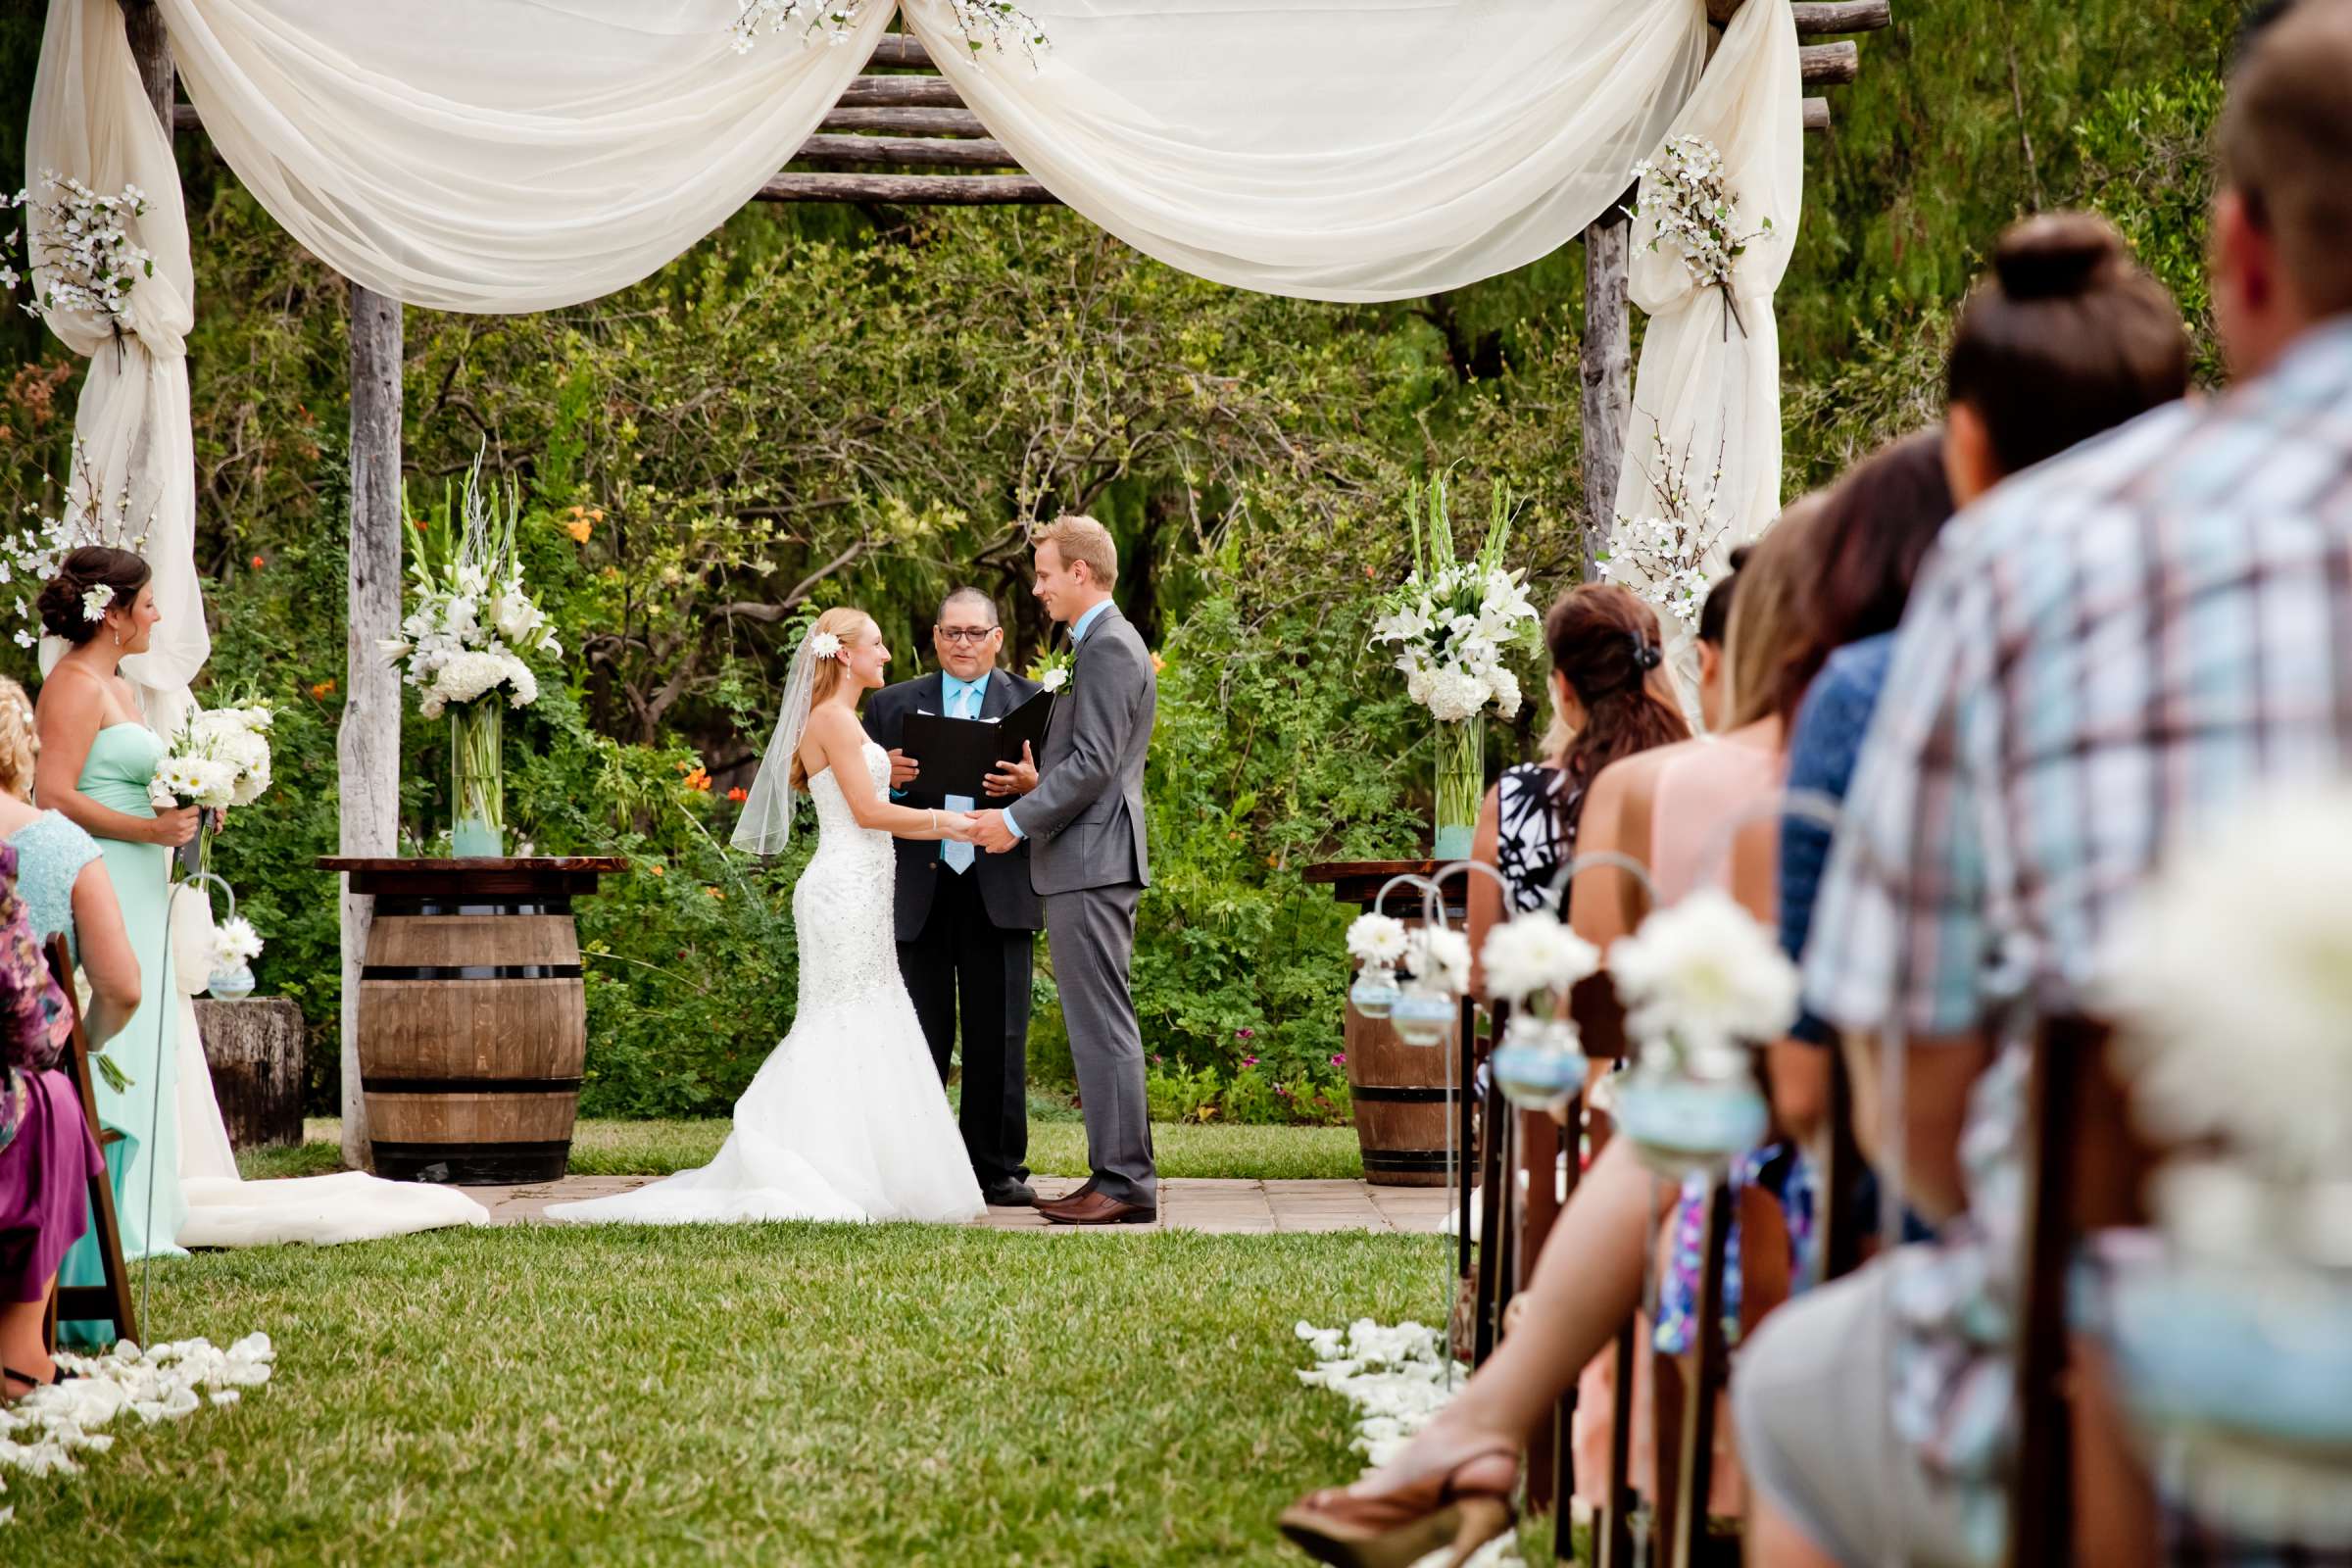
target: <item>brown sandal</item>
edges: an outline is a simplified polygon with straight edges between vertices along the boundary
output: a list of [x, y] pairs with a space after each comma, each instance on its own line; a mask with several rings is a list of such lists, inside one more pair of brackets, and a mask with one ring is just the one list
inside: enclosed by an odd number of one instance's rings
[[[1316, 1560], [1340, 1568], [1406, 1568], [1434, 1551], [1450, 1548], [1446, 1568], [1460, 1568], [1483, 1544], [1514, 1528], [1511, 1494], [1517, 1485], [1519, 1453], [1510, 1444], [1494, 1443], [1479, 1447], [1445, 1471], [1433, 1473], [1393, 1492], [1368, 1496], [1347, 1488], [1324, 1490], [1303, 1498], [1280, 1515], [1279, 1526], [1286, 1537]], [[1484, 1465], [1487, 1473], [1474, 1482], [1466, 1474]]]

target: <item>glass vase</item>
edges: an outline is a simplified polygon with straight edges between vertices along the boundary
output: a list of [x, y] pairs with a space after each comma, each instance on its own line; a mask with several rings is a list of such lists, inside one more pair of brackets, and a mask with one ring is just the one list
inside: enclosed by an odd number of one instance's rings
[[1445, 863], [1469, 858], [1485, 788], [1485, 719], [1482, 713], [1462, 721], [1439, 721], [1436, 726], [1435, 858]]
[[504, 854], [502, 710], [496, 699], [486, 699], [450, 708], [452, 799], [452, 854], [460, 858], [496, 858]]

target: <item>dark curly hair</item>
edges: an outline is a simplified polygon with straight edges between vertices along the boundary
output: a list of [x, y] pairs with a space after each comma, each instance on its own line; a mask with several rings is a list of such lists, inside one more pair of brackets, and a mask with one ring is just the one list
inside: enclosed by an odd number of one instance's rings
[[102, 586], [113, 590], [112, 608], [128, 610], [153, 573], [145, 561], [135, 553], [103, 546], [85, 546], [69, 553], [56, 575], [41, 589], [36, 608], [46, 630], [78, 647], [94, 637], [102, 621], [89, 618], [84, 611], [83, 598], [91, 590]]

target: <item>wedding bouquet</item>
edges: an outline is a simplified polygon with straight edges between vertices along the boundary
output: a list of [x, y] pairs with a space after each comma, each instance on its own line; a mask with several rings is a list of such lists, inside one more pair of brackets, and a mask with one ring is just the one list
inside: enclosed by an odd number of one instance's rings
[[1502, 719], [1516, 717], [1522, 703], [1521, 684], [1506, 661], [1510, 653], [1533, 644], [1540, 614], [1530, 599], [1523, 572], [1507, 571], [1501, 564], [1509, 533], [1510, 510], [1507, 489], [1496, 484], [1491, 528], [1475, 557], [1457, 558], [1447, 507], [1446, 480], [1442, 474], [1429, 482], [1427, 531], [1417, 491], [1407, 500], [1416, 567], [1405, 582], [1383, 598], [1371, 640], [1399, 649], [1394, 666], [1406, 676], [1408, 694], [1442, 722], [1460, 722], [1482, 714], [1491, 706]]
[[268, 706], [254, 703], [196, 711], [182, 727], [168, 755], [159, 761], [149, 789], [150, 800], [159, 809], [192, 805], [212, 811], [253, 804], [271, 783], [271, 755], [268, 737], [273, 715]]
[[460, 495], [450, 501], [446, 525], [410, 528], [410, 568], [415, 608], [403, 622], [403, 637], [380, 644], [388, 660], [406, 662], [405, 683], [418, 689], [422, 715], [440, 717], [450, 707], [470, 704], [503, 687], [513, 708], [528, 707], [538, 696], [537, 678], [523, 655], [558, 657], [563, 651], [548, 619], [526, 589], [514, 536], [521, 507], [517, 487], [483, 487], [478, 455]]

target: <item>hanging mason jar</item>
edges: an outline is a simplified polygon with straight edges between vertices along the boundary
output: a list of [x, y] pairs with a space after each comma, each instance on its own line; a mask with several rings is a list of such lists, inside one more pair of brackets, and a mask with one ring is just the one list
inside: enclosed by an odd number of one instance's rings
[[1642, 1163], [1657, 1174], [1675, 1180], [1695, 1176], [1718, 1177], [1728, 1172], [1736, 1159], [1764, 1141], [1770, 1114], [1745, 1049], [1729, 1046], [1689, 1051], [1667, 1042], [1643, 1046], [1632, 1071], [1615, 1087], [1613, 1114], [1618, 1134], [1631, 1139]]
[[1564, 1105], [1583, 1088], [1589, 1063], [1581, 1049], [1581, 1037], [1573, 1022], [1564, 1018], [1543, 1018], [1526, 1011], [1514, 1011], [1490, 1061], [1496, 1086], [1510, 1102], [1525, 1109], [1551, 1111]]

